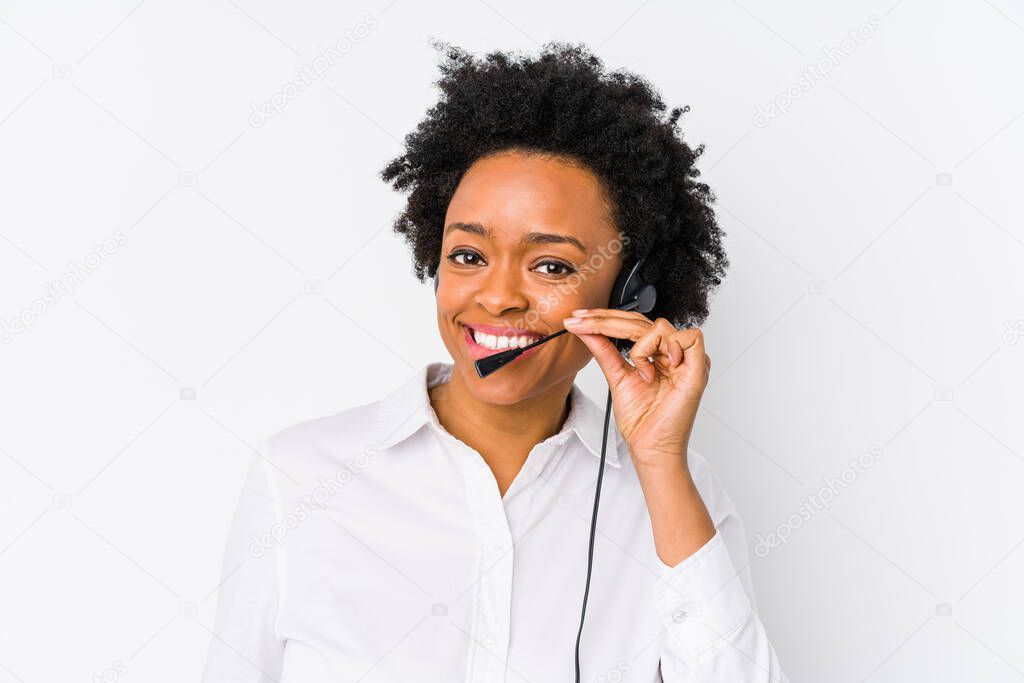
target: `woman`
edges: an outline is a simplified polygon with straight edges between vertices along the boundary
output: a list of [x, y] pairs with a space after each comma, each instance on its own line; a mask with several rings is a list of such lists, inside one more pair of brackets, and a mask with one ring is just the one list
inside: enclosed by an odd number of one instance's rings
[[[395, 227], [412, 246], [415, 275], [434, 275], [439, 331], [453, 363], [433, 363], [378, 401], [291, 427], [269, 438], [253, 461], [232, 527], [204, 681], [334, 682], [339, 681], [619, 681], [785, 681], [755, 607], [744, 531], [732, 503], [703, 458], [687, 446], [710, 366], [700, 330], [710, 294], [728, 266], [706, 185], [694, 181], [696, 152], [676, 136], [679, 108], [662, 121], [665, 106], [649, 84], [629, 72], [608, 73], [583, 47], [552, 43], [535, 60], [493, 53], [480, 61], [445, 43], [441, 99], [381, 176], [411, 196]], [[638, 263], [637, 274], [658, 292], [651, 315], [609, 307], [618, 274]], [[604, 412], [573, 383], [593, 356], [608, 382], [615, 421], [608, 430]], [[477, 373], [474, 361], [562, 330], [487, 377]], [[593, 529], [595, 488], [602, 506]]]

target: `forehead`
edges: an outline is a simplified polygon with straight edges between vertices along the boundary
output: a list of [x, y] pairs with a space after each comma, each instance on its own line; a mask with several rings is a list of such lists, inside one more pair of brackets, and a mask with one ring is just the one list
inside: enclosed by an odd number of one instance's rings
[[502, 237], [518, 240], [522, 232], [550, 230], [573, 235], [588, 246], [613, 239], [617, 235], [607, 203], [608, 199], [598, 178], [592, 171], [557, 159], [519, 153], [504, 153], [479, 159], [465, 173], [449, 204], [444, 225], [457, 221], [480, 223], [489, 228], [498, 240]]

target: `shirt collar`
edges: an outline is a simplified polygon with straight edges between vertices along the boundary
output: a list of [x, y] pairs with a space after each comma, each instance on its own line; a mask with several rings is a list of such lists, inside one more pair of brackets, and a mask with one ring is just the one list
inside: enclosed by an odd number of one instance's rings
[[[380, 448], [387, 448], [400, 442], [409, 437], [425, 425], [432, 424], [437, 428], [442, 429], [430, 402], [427, 389], [449, 379], [454, 366], [449, 362], [431, 362], [421, 367], [413, 377], [385, 396], [378, 402], [377, 439]], [[574, 382], [570, 391], [570, 412], [558, 436], [574, 434], [588, 451], [600, 459], [604, 413]], [[609, 441], [606, 453], [606, 463], [617, 468], [621, 467], [618, 455], [619, 438], [613, 419], [609, 419]]]

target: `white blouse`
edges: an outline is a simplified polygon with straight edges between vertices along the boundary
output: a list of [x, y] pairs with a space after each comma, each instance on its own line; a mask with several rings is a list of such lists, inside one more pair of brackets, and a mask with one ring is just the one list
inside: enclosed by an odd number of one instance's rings
[[[343, 681], [538, 682], [573, 681], [575, 644], [585, 583], [590, 524], [605, 413], [574, 384], [569, 415], [560, 432], [535, 445], [504, 497], [482, 456], [442, 428], [429, 401], [427, 388], [450, 379], [452, 364], [435, 362], [381, 400], [292, 426], [268, 438], [253, 458], [230, 530], [215, 621], [202, 682], [339, 683]], [[689, 450], [689, 468], [718, 531], [704, 547], [672, 568], [656, 555], [648, 512], [630, 456], [612, 417], [595, 544], [592, 581], [581, 645], [581, 681], [746, 682], [786, 681], [756, 610], [743, 528], [733, 505], [702, 455]]]

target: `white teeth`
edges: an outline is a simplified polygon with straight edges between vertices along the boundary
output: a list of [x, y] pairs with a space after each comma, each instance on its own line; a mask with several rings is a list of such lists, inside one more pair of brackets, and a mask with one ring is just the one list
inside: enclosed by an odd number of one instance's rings
[[517, 348], [526, 346], [538, 338], [525, 335], [515, 337], [499, 336], [483, 333], [472, 328], [472, 334], [475, 342], [487, 348], [495, 350], [504, 350], [510, 348]]

